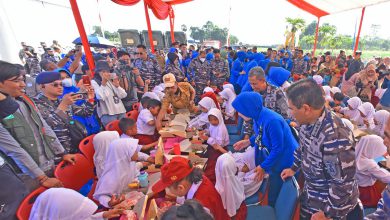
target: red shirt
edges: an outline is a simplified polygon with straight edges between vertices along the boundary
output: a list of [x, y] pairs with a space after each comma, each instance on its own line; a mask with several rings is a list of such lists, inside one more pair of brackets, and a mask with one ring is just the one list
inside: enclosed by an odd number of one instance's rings
[[215, 220], [225, 220], [230, 219], [230, 218], [227, 213], [223, 206], [223, 204], [220, 196], [214, 186], [207, 177], [203, 176], [203, 179], [201, 184], [198, 189], [194, 195], [194, 199], [195, 199], [200, 202], [203, 206], [210, 210], [211, 214], [214, 216]]

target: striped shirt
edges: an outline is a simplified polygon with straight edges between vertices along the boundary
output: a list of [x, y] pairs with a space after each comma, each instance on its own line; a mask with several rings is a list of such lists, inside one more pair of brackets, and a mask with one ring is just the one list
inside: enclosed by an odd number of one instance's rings
[[302, 213], [308, 215], [313, 214], [319, 211], [323, 211], [328, 218], [337, 219], [344, 219], [349, 212], [353, 210], [357, 203], [359, 195], [357, 183], [355, 177], [356, 169], [354, 147], [355, 144], [352, 133], [342, 122], [337, 116], [328, 110], [324, 110], [322, 116], [313, 124], [301, 126], [299, 135], [300, 141], [300, 146], [294, 153], [295, 160], [292, 169], [295, 171], [302, 170], [305, 179], [305, 183], [301, 200]]

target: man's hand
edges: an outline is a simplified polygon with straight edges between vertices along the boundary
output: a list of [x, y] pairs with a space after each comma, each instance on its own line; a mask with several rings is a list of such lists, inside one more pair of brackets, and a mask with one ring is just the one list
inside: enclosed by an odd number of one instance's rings
[[162, 121], [160, 120], [156, 120], [156, 127], [157, 131], [160, 131], [162, 128]]
[[47, 178], [46, 180], [41, 182], [41, 186], [45, 187], [46, 188], [56, 188], [63, 187], [63, 185], [61, 181], [56, 178]]
[[264, 178], [265, 172], [263, 168], [260, 167], [262, 166], [258, 166], [254, 169], [256, 170], [254, 171], [256, 175], [255, 176], [255, 180], [258, 182], [262, 181]]
[[64, 155], [62, 159], [63, 159], [63, 161], [67, 162], [73, 165], [74, 165], [76, 161], [76, 157], [75, 154], [67, 154], [65, 155]]
[[242, 140], [237, 142], [236, 142], [233, 146], [236, 151], [239, 151], [249, 146], [250, 145], [250, 141], [248, 140]]
[[125, 196], [122, 194], [123, 195], [115, 196], [117, 195], [112, 195], [111, 199], [108, 203], [109, 206], [112, 207], [113, 207], [119, 204], [123, 201], [125, 200]]
[[117, 89], [120, 85], [119, 79], [114, 79], [112, 82], [112, 83]]
[[145, 81], [145, 85], [150, 85], [151, 81], [148, 79], [146, 80]]
[[124, 214], [124, 209], [119, 208], [115, 208], [104, 212], [103, 214], [103, 218], [106, 219], [108, 219], [120, 217], [120, 215]]
[[84, 85], [86, 91], [88, 95], [88, 99], [94, 99], [95, 95], [95, 93], [94, 88], [90, 85]]
[[156, 163], [155, 162], [155, 158], [153, 157], [149, 157], [147, 158], [147, 162], [148, 162], [152, 164]]
[[290, 168], [286, 169], [284, 169], [281, 174], [281, 178], [283, 179], [284, 182], [287, 178], [294, 176], [295, 174], [295, 172]]
[[326, 217], [323, 211], [319, 211], [319, 212], [313, 214], [311, 218], [311, 220], [328, 220], [330, 219]]

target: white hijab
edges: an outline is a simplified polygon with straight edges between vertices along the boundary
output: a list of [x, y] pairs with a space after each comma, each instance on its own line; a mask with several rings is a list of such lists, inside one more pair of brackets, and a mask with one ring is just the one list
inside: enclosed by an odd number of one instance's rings
[[160, 101], [161, 99], [160, 98], [156, 93], [152, 92], [147, 92], [141, 97], [143, 98], [144, 97], [148, 97], [152, 99], [154, 99]]
[[364, 114], [366, 119], [372, 119], [374, 118], [375, 110], [374, 106], [370, 103], [368, 102], [363, 103], [360, 107], [359, 105], [358, 110]]
[[382, 138], [376, 135], [367, 135], [362, 137], [356, 146], [355, 150], [356, 158], [356, 163], [357, 171], [363, 171], [368, 170], [374, 168], [378, 166], [374, 159], [384, 155], [385, 154], [387, 150]]
[[356, 123], [359, 122], [361, 117], [358, 108], [362, 103], [361, 99], [358, 97], [354, 97], [352, 98], [351, 98], [347, 101], [348, 105], [349, 106], [353, 109], [352, 110], [348, 107], [344, 108], [344, 114], [348, 116], [349, 117], [351, 121], [356, 122]]
[[325, 97], [326, 101], [333, 101], [333, 100], [330, 93], [331, 92], [331, 88], [328, 86], [322, 86], [323, 89], [325, 93]]
[[153, 94], [154, 92], [160, 99], [161, 101], [165, 95], [164, 91], [165, 89], [165, 88], [164, 84], [160, 84], [160, 85], [155, 86], [153, 90]]
[[101, 177], [98, 181], [94, 195], [94, 198], [98, 200], [100, 196], [108, 196], [110, 197], [115, 194], [121, 194], [124, 190], [128, 188], [128, 184], [132, 182], [136, 179], [139, 174], [139, 170], [137, 167], [136, 162], [131, 160], [131, 158], [137, 150], [138, 140], [129, 138], [125, 138], [112, 141], [109, 148], [107, 153], [105, 166]]
[[[191, 128], [191, 127], [195, 127], [198, 129], [199, 129], [204, 125], [209, 123], [208, 118], [208, 113], [201, 112], [201, 114], [193, 119], [188, 123], [188, 127]], [[207, 109], [208, 111], [212, 108], [216, 108], [216, 106], [214, 102], [211, 98], [207, 97], [203, 97], [199, 102], [198, 105], [203, 107]]]
[[221, 197], [223, 205], [229, 216], [231, 217], [235, 216], [242, 203], [245, 199], [244, 188], [243, 184], [240, 182], [235, 174], [237, 173], [238, 169], [234, 159], [229, 153], [225, 153], [217, 159], [215, 171], [216, 175], [216, 183], [215, 188], [219, 193]]
[[94, 136], [93, 140], [93, 144], [95, 151], [93, 158], [96, 169], [97, 178], [99, 179], [103, 173], [105, 161], [106, 161], [106, 157], [110, 143], [114, 140], [119, 139], [120, 137], [117, 131], [102, 131]]
[[322, 76], [318, 75], [314, 75], [313, 78], [313, 79], [317, 84], [318, 85], [322, 86], [323, 80]]
[[231, 89], [227, 88], [226, 88], [221, 92], [219, 94], [222, 98], [226, 100], [225, 103], [225, 110], [226, 114], [230, 117], [234, 117], [235, 111], [235, 110], [232, 105], [232, 104], [236, 97], [236, 95]]
[[214, 93], [214, 90], [210, 87], [205, 87], [203, 91], [203, 93], [212, 92]]
[[234, 86], [232, 84], [228, 83], [223, 85], [223, 89], [227, 89], [227, 88], [232, 90], [233, 93], [235, 93]]
[[208, 116], [212, 115], [218, 118], [219, 123], [216, 127], [210, 123], [209, 130], [210, 136], [207, 142], [209, 145], [217, 144], [223, 147], [227, 146], [229, 143], [229, 136], [228, 131], [224, 123], [224, 120], [222, 114], [220, 110], [216, 108], [209, 109]]
[[50, 188], [43, 192], [35, 201], [30, 214], [29, 220], [63, 220], [86, 219], [92, 219], [93, 214], [95, 213], [98, 208], [98, 206], [91, 200], [77, 192], [71, 189], [63, 188]]
[[390, 117], [390, 113], [386, 110], [380, 110], [376, 112], [375, 111], [374, 118], [377, 123], [374, 130], [377, 135], [383, 137], [384, 137], [384, 132], [386, 124]]
[[330, 90], [333, 95], [337, 93], [341, 93], [341, 92], [340, 88], [336, 87], [332, 87], [331, 90]]

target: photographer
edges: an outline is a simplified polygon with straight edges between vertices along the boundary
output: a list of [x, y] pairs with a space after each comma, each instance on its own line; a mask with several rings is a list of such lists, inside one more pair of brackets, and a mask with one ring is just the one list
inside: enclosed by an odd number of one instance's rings
[[[84, 126], [76, 121], [72, 120], [72, 115], [87, 117], [92, 115], [95, 109], [94, 92], [93, 88], [90, 86], [82, 86], [81, 92], [75, 93], [69, 93], [65, 95], [60, 100], [59, 98], [63, 93], [63, 83], [61, 79], [61, 73], [57, 72], [41, 72], [36, 79], [36, 83], [39, 84], [42, 93], [35, 97], [34, 100], [39, 111], [47, 123], [52, 128], [63, 147], [69, 152], [74, 153], [78, 152], [78, 144], [86, 135], [86, 131]], [[79, 105], [74, 105], [75, 102], [82, 99], [89, 100]]]
[[122, 101], [127, 111], [131, 111], [134, 103], [138, 102], [137, 89], [137, 85], [142, 88], [144, 85], [144, 83], [137, 68], [133, 68], [131, 65], [130, 55], [126, 52], [122, 51], [118, 51], [117, 56], [119, 60], [114, 71], [119, 79], [120, 86], [126, 91], [127, 95]]

